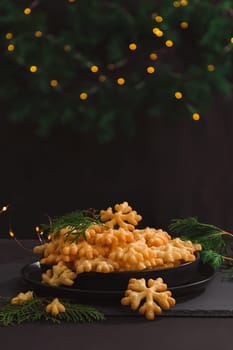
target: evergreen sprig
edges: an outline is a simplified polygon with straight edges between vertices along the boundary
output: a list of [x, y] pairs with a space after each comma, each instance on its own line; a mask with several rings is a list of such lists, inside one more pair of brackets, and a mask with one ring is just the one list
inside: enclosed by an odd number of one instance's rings
[[183, 219], [173, 220], [173, 223], [168, 227], [171, 231], [182, 236], [183, 238], [192, 240], [192, 241], [201, 243], [204, 249], [211, 249], [218, 250], [222, 248], [225, 244], [222, 234], [223, 230], [213, 225], [209, 224], [200, 223], [195, 217], [188, 217]]
[[88, 305], [78, 304], [74, 303], [67, 299], [59, 299], [61, 303], [65, 306], [66, 311], [55, 316], [45, 311], [45, 307], [52, 301], [52, 299], [43, 297], [37, 297], [37, 296], [32, 299], [27, 301], [20, 305], [11, 305], [9, 299], [6, 304], [0, 307], [0, 326], [6, 326], [17, 325], [28, 322], [40, 321], [49, 321], [54, 323], [69, 322], [76, 323], [80, 322], [82, 323], [86, 322], [90, 323], [96, 321], [101, 321], [105, 319], [104, 315], [99, 311], [93, 307]]
[[201, 258], [204, 263], [208, 262], [210, 264], [215, 268], [220, 267], [226, 261], [230, 266], [233, 259], [233, 257], [228, 257], [224, 255], [232, 255], [233, 240], [233, 236], [227, 232], [213, 225], [199, 222], [196, 217], [188, 217], [183, 219], [174, 219], [172, 223], [169, 227], [169, 230], [174, 233], [179, 235], [182, 239], [189, 240], [195, 243], [199, 243], [202, 245]]
[[92, 225], [103, 225], [103, 223], [99, 220], [99, 216], [97, 214], [93, 214], [93, 216], [88, 216], [85, 211], [76, 211], [69, 213], [59, 217], [52, 219], [50, 224], [45, 224], [41, 225], [43, 231], [47, 231], [55, 237], [59, 236], [61, 230], [65, 228], [70, 227], [65, 234], [65, 240], [69, 240], [72, 242], [77, 242], [80, 236], [85, 237], [86, 230]]

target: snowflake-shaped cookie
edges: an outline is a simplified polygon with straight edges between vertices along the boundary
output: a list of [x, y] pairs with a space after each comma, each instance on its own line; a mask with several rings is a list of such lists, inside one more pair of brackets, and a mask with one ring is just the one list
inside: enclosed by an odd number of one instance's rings
[[21, 292], [15, 297], [11, 299], [11, 304], [14, 305], [21, 305], [26, 301], [33, 299], [33, 291], [29, 291], [25, 293]]
[[91, 260], [83, 258], [82, 258], [78, 260], [74, 263], [76, 272], [79, 274], [80, 273], [93, 271], [97, 272], [108, 273], [119, 269], [119, 264], [109, 259], [103, 258], [104, 257], [99, 257]]
[[64, 285], [71, 286], [74, 282], [74, 280], [77, 276], [77, 274], [71, 270], [61, 261], [58, 264], [53, 266], [52, 269], [48, 269], [45, 273], [42, 274], [42, 282], [47, 284], [51, 286], [57, 286]]
[[[144, 278], [138, 279], [133, 278], [129, 280], [128, 288], [125, 292], [125, 296], [121, 300], [121, 305], [130, 305], [133, 310], [137, 310], [139, 307], [139, 312], [144, 315], [149, 320], [153, 320], [155, 316], [161, 314], [163, 309], [167, 310], [174, 306], [176, 302], [174, 298], [171, 297], [171, 292], [167, 290], [167, 286], [160, 277], [154, 280], [149, 278], [148, 282], [148, 287]], [[140, 306], [141, 302], [144, 303]]]
[[121, 228], [132, 231], [138, 223], [142, 218], [141, 215], [138, 215], [137, 212], [132, 210], [131, 206], [129, 206], [128, 202], [124, 202], [120, 204], [116, 204], [114, 207], [115, 211], [114, 214], [111, 207], [110, 207], [106, 210], [101, 210], [100, 213], [100, 217], [101, 221], [105, 223], [105, 225], [111, 228]]
[[64, 312], [66, 311], [65, 306], [60, 302], [58, 298], [54, 298], [52, 302], [47, 305], [45, 309], [47, 313], [51, 313], [53, 316], [57, 316], [59, 313]]

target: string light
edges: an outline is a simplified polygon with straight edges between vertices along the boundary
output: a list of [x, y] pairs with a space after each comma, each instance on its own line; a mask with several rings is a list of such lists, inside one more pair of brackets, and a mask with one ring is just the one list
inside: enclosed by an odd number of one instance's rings
[[40, 31], [35, 31], [34, 34], [35, 37], [39, 38], [44, 34]]
[[233, 37], [231, 37], [230, 41], [233, 45]]
[[86, 100], [88, 98], [88, 94], [85, 92], [80, 93], [80, 96], [79, 96], [81, 100]]
[[36, 65], [33, 65], [29, 67], [30, 72], [33, 73], [37, 72], [38, 68]]
[[157, 23], [161, 23], [163, 21], [163, 17], [158, 15], [154, 17], [154, 19]]
[[13, 231], [11, 230], [9, 230], [9, 236], [13, 238], [15, 237], [15, 235]]
[[176, 91], [175, 94], [174, 94], [176, 99], [182, 99], [183, 95], [182, 96], [182, 92], [178, 91]]
[[211, 72], [215, 70], [215, 66], [212, 64], [208, 64], [207, 66], [207, 70]]
[[91, 72], [95, 73], [99, 71], [99, 67], [95, 65], [92, 65], [90, 68]]
[[174, 7], [176, 8], [180, 7], [180, 2], [178, 1], [174, 1], [173, 4]]
[[117, 84], [120, 85], [124, 85], [125, 83], [125, 79], [123, 77], [119, 77], [117, 80]]
[[65, 45], [64, 46], [64, 51], [69, 52], [70, 52], [72, 48], [71, 45], [67, 44]]
[[193, 113], [192, 115], [192, 119], [195, 121], [199, 121], [200, 120], [200, 116], [199, 113]]
[[188, 5], [188, 1], [186, 0], [180, 0], [180, 5], [183, 6], [187, 6]]
[[180, 24], [180, 27], [183, 29], [187, 29], [189, 25], [188, 22], [184, 21], [183, 20]]
[[7, 48], [9, 52], [10, 52], [14, 51], [15, 47], [13, 44], [9, 44]]
[[129, 48], [131, 51], [135, 51], [137, 48], [137, 47], [136, 43], [131, 43], [129, 44]]
[[147, 69], [146, 69], [148, 74], [153, 74], [155, 72], [155, 68], [152, 66], [148, 66]]
[[[23, 245], [15, 236], [15, 234], [11, 227], [11, 223], [9, 220], [9, 226], [8, 233], [11, 238], [13, 238], [16, 243], [22, 248], [27, 251], [30, 251], [31, 253], [32, 250], [25, 247]], [[9, 210], [7, 209], [11, 206], [8, 204], [6, 205], [4, 205], [0, 210], [0, 214], [4, 213], [5, 212]], [[39, 234], [40, 229], [37, 225], [35, 229], [38, 234]], [[45, 242], [42, 242], [41, 238], [40, 237], [39, 239], [41, 243], [43, 243]], [[43, 232], [42, 233], [43, 235]]]
[[152, 30], [153, 34], [154, 34], [158, 37], [162, 37], [164, 35], [163, 31], [161, 31], [158, 27], [154, 27]]
[[77, 0], [68, 0], [68, 2], [73, 3]]
[[50, 81], [50, 85], [53, 87], [57, 87], [59, 83], [58, 82], [57, 80], [53, 79]]
[[166, 40], [165, 45], [168, 47], [172, 47], [174, 44], [172, 40]]
[[100, 75], [98, 79], [99, 79], [100, 82], [104, 82], [106, 80], [106, 76], [104, 75]]
[[158, 56], [156, 53], [151, 53], [149, 56], [151, 60], [157, 60]]
[[9, 206], [10, 205], [6, 205], [2, 207], [0, 211], [0, 214], [2, 214], [2, 213], [7, 211]]
[[8, 41], [9, 40], [13, 38], [13, 33], [9, 32], [7, 33], [6, 33], [5, 37]]
[[25, 8], [24, 10], [24, 14], [27, 15], [31, 14], [31, 9], [29, 8]]
[[42, 239], [43, 232], [41, 231], [39, 226], [37, 226], [36, 225], [35, 230], [37, 234], [37, 236], [41, 244], [43, 244], [44, 243]]
[[11, 238], [13, 238], [16, 243], [22, 248], [27, 251], [32, 252], [32, 250], [25, 247], [23, 245], [15, 236], [15, 234], [11, 228], [10, 228], [8, 233]]

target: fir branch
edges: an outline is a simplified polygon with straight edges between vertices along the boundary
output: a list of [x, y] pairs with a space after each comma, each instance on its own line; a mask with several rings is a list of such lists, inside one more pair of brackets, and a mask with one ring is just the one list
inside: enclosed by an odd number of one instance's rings
[[12, 305], [8, 303], [0, 308], [0, 326], [7, 326], [16, 324], [20, 324], [26, 322], [40, 320], [42, 316], [42, 311], [41, 307], [42, 305], [39, 299], [31, 299], [33, 300], [26, 301], [21, 305]]
[[223, 259], [222, 255], [212, 250], [205, 250], [200, 253], [201, 257], [201, 259], [203, 262], [204, 263], [208, 263], [215, 269], [219, 268], [222, 264], [223, 263]]
[[99, 219], [99, 215], [96, 214], [95, 211], [87, 210], [85, 211], [77, 211], [69, 213], [59, 217], [52, 219], [50, 224], [42, 224], [41, 226], [43, 231], [47, 231], [55, 237], [59, 236], [61, 230], [65, 228], [69, 227], [69, 229], [65, 234], [65, 240], [69, 240], [72, 242], [77, 242], [80, 236], [85, 237], [86, 230], [93, 225], [104, 225]]
[[182, 239], [190, 240], [195, 243], [199, 243], [202, 245], [201, 258], [204, 263], [208, 263], [216, 269], [216, 268], [220, 267], [223, 263], [232, 264], [233, 258], [227, 255], [232, 255], [233, 249], [233, 235], [230, 233], [223, 230], [222, 229], [210, 224], [201, 223], [194, 217], [188, 217], [183, 219], [177, 219], [173, 220], [173, 223], [169, 226], [169, 230], [174, 233], [180, 235]]
[[180, 219], [175, 219], [171, 221], [173, 222], [169, 227], [169, 229], [175, 233], [185, 235], [191, 236], [202, 235], [209, 235], [221, 233], [222, 231], [221, 229], [213, 225], [209, 224], [200, 223], [197, 219], [196, 217], [186, 217], [188, 218]]
[[74, 303], [69, 300], [65, 299], [60, 299], [60, 301], [65, 307], [66, 311], [55, 316], [45, 311], [45, 306], [53, 300], [50, 298], [45, 298], [36, 296], [32, 299], [27, 301], [20, 305], [10, 305], [9, 299], [6, 305], [0, 306], [0, 326], [5, 326], [18, 325], [27, 322], [33, 322], [41, 320], [48, 321], [55, 323], [67, 322], [71, 322], [75, 323], [82, 322], [82, 323], [86, 322], [90, 323], [96, 321], [101, 321], [105, 319], [104, 315], [99, 311], [92, 306], [79, 304]]
[[211, 250], [219, 252], [225, 245], [225, 242], [223, 238], [223, 230], [213, 225], [209, 224], [200, 223], [195, 217], [189, 217], [182, 219], [177, 219], [173, 220], [173, 223], [169, 226], [169, 230], [179, 235], [184, 239], [188, 239], [194, 242], [200, 243], [204, 250]]
[[94, 321], [101, 321], [105, 319], [103, 314], [97, 310], [93, 307], [88, 305], [78, 304], [73, 303], [64, 299], [59, 299], [61, 303], [65, 306], [66, 311], [63, 313], [59, 313], [57, 316], [58, 319], [61, 320], [68, 322], [86, 322], [90, 323]]

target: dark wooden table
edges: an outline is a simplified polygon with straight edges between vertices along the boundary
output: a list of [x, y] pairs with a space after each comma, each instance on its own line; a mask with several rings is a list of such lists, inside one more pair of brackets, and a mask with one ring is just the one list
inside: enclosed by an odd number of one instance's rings
[[[40, 322], [9, 327], [0, 327], [0, 342], [2, 350], [20, 349], [41, 350], [61, 350], [70, 349], [91, 350], [99, 349], [103, 350], [128, 349], [137, 350], [146, 349], [150, 350], [161, 349], [180, 349], [191, 350], [202, 349], [219, 350], [225, 348], [231, 349], [232, 343], [233, 317], [158, 317], [153, 321], [147, 321], [142, 317], [128, 317], [118, 316], [116, 317], [110, 317], [105, 321], [100, 323], [84, 324], [66, 324], [56, 325]], [[2, 240], [0, 242], [0, 295], [14, 296], [20, 289], [20, 269], [26, 264], [36, 260], [36, 257], [29, 251], [18, 246], [14, 240]], [[38, 242], [26, 240], [21, 242], [25, 247], [29, 249]]]

